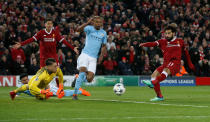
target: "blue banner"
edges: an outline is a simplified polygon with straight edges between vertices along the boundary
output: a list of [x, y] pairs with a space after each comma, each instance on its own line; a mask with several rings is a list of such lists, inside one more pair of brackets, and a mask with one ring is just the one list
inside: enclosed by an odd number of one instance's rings
[[[184, 76], [182, 77], [169, 77], [165, 80], [161, 82], [160, 83], [161, 86], [196, 86], [195, 77], [189, 76]], [[151, 77], [147, 76], [139, 76], [139, 86], [145, 86], [142, 81], [145, 80], [151, 80]]]

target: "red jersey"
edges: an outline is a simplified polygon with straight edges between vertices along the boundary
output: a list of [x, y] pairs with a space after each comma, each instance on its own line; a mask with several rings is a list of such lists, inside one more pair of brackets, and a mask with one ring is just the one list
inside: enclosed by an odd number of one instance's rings
[[182, 39], [178, 38], [175, 37], [175, 38], [170, 41], [169, 41], [166, 39], [161, 39], [157, 41], [156, 40], [157, 45], [161, 48], [163, 54], [164, 62], [165, 63], [167, 63], [171, 61], [172, 60], [182, 61], [181, 60], [182, 53], [185, 49], [184, 41]]
[[190, 56], [188, 51], [185, 47], [184, 41], [181, 39], [175, 37], [170, 41], [169, 41], [166, 39], [161, 39], [157, 41], [153, 42], [149, 42], [141, 44], [141, 46], [150, 47], [159, 46], [161, 48], [163, 55], [164, 60], [163, 65], [168, 65], [168, 63], [172, 61], [176, 61], [179, 65], [181, 62], [182, 53], [184, 53], [187, 60], [187, 62], [191, 70], [195, 71], [195, 68], [191, 61]]
[[61, 42], [65, 39], [63, 38], [62, 38], [58, 31], [54, 30], [56, 29], [50, 29], [52, 30], [48, 33], [45, 28], [44, 30], [40, 30], [38, 33], [33, 36], [33, 38], [37, 41], [39, 41], [40, 49], [40, 58], [48, 57], [49, 58], [55, 58], [59, 57], [57, 55], [56, 49], [57, 45], [57, 42]]
[[58, 61], [58, 56], [56, 50], [57, 45], [58, 41], [59, 43], [61, 42], [65, 44], [65, 45], [69, 47], [73, 50], [75, 48], [67, 42], [59, 33], [59, 30], [57, 29], [51, 29], [51, 31], [49, 32], [46, 31], [46, 29], [42, 29], [44, 30], [41, 30], [37, 33], [31, 38], [23, 42], [21, 42], [22, 47], [23, 46], [34, 41], [39, 41], [40, 49], [40, 59], [44, 59], [51, 58], [57, 59], [55, 60]]

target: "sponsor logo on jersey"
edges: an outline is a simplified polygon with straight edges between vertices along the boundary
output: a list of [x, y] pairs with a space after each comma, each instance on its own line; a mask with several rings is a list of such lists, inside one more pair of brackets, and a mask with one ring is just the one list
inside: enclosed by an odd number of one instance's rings
[[167, 47], [180, 47], [179, 41], [175, 44], [170, 44], [170, 43], [169, 41]]
[[44, 38], [44, 42], [54, 42], [54, 38]]

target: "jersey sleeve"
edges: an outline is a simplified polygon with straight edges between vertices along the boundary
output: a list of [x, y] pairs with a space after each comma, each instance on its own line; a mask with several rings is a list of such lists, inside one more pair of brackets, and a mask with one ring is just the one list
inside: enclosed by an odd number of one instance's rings
[[35, 34], [32, 38], [36, 41], [40, 40], [43, 34], [42, 31], [39, 31], [39, 32]]
[[60, 35], [60, 31], [56, 30], [55, 33], [56, 37], [55, 38], [57, 42], [61, 43], [64, 39], [65, 38]]
[[57, 77], [58, 75], [59, 84], [63, 84], [63, 74], [60, 68], [58, 68], [56, 74]]
[[108, 43], [107, 42], [107, 36], [106, 32], [105, 32], [102, 42], [104, 44]]
[[89, 34], [91, 32], [92, 28], [92, 26], [88, 25], [84, 28], [84, 32], [87, 34]]
[[160, 39], [154, 42], [157, 43], [157, 46], [161, 46], [162, 42], [162, 39]]
[[42, 36], [42, 31], [40, 31], [33, 36], [33, 37], [26, 40], [22, 42], [21, 41], [21, 46], [23, 46], [32, 42], [40, 40]]

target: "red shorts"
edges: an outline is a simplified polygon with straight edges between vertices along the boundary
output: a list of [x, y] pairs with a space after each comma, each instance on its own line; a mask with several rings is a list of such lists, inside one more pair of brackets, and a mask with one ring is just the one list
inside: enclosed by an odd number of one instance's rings
[[[49, 58], [40, 58], [40, 68], [41, 68], [45, 66], [46, 66], [45, 61]], [[59, 63], [57, 58], [53, 58], [56, 60], [58, 67], [59, 65]]]
[[162, 72], [164, 68], [168, 68], [170, 71], [172, 76], [176, 75], [176, 72], [177, 74], [180, 70], [180, 68], [181, 62], [176, 60], [173, 60], [168, 63], [162, 63], [164, 64], [160, 66], [156, 69], [159, 73], [163, 73]]

